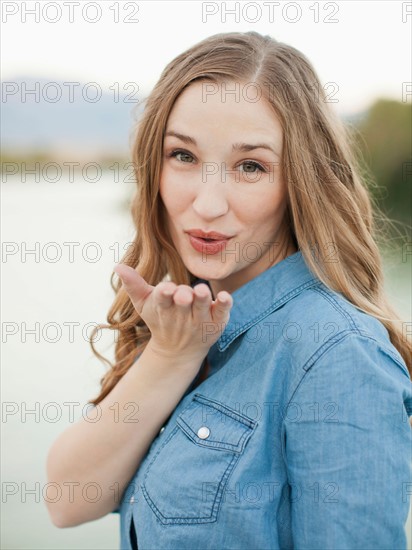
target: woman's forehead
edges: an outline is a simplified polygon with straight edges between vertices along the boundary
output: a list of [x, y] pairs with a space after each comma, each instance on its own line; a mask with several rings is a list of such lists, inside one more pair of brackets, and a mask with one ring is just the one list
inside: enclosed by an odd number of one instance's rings
[[282, 126], [271, 104], [263, 97], [255, 101], [249, 100], [247, 96], [241, 93], [230, 94], [228, 89], [219, 88], [223, 93], [217, 92], [206, 96], [200, 88], [203, 83], [195, 82], [178, 97], [171, 111], [166, 125], [165, 136], [180, 135], [190, 139], [185, 139], [186, 143], [196, 145], [197, 140], [205, 139], [211, 134], [229, 137], [233, 142], [250, 144], [259, 143], [267, 143], [279, 154], [279, 146], [282, 142]]

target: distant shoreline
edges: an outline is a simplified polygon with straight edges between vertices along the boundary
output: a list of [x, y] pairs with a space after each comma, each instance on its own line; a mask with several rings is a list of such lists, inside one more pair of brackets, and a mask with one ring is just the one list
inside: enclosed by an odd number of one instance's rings
[[82, 169], [91, 164], [97, 164], [104, 170], [115, 169], [111, 167], [114, 165], [119, 168], [128, 169], [132, 161], [128, 158], [122, 157], [109, 157], [103, 155], [97, 158], [82, 156], [74, 154], [65, 156], [61, 155], [57, 156], [41, 152], [37, 152], [25, 154], [15, 154], [7, 152], [0, 152], [1, 164], [1, 171], [3, 171], [5, 164], [14, 164], [18, 166], [20, 171], [24, 164], [28, 169], [30, 164], [33, 169], [36, 169], [36, 164], [40, 166], [42, 170], [47, 168], [47, 165], [55, 164], [68, 169], [71, 165], [76, 169]]

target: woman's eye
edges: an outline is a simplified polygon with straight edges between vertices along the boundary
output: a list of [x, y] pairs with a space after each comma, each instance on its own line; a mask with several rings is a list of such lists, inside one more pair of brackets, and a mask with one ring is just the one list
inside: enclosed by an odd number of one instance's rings
[[243, 170], [243, 172], [248, 173], [254, 174], [257, 172], [253, 169], [256, 169], [263, 173], [266, 173], [266, 170], [259, 164], [253, 161], [245, 161], [239, 166], [250, 167], [252, 168], [252, 170], [249, 169]]
[[[261, 173], [265, 173], [268, 171], [259, 164], [259, 163], [252, 161], [245, 161], [239, 166], [247, 167], [240, 171], [250, 174], [256, 174], [258, 170]], [[183, 150], [174, 150], [167, 156], [175, 158], [180, 162], [187, 163], [192, 163], [194, 157], [189, 153]]]
[[[169, 156], [172, 157], [176, 157], [177, 159], [177, 155], [183, 155], [181, 156], [188, 158], [186, 157], [193, 158], [190, 154], [184, 151], [176, 150], [174, 152], [173, 150]], [[182, 162], [186, 162], [185, 160], [181, 160]]]

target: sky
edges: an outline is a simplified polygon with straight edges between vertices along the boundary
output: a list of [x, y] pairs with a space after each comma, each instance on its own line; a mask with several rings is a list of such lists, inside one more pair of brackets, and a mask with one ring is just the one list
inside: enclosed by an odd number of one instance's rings
[[12, 81], [20, 75], [84, 83], [97, 82], [103, 90], [147, 91], [154, 86], [166, 64], [183, 51], [205, 37], [218, 33], [255, 30], [289, 44], [303, 52], [312, 63], [336, 110], [341, 114], [354, 114], [363, 110], [377, 97], [393, 98], [400, 101], [411, 100], [412, 88], [406, 84], [411, 81], [411, 40], [412, 2], [392, 1], [360, 1], [316, 2], [312, 0], [296, 2], [205, 2], [196, 0], [119, 2], [112, 0], [92, 2], [86, 1], [2, 1], [1, 81]]

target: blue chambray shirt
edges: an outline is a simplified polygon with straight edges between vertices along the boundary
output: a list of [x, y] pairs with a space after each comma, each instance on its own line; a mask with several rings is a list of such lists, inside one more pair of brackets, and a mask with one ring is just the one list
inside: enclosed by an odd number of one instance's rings
[[170, 549], [309, 549], [406, 549], [405, 525], [412, 491], [411, 468], [412, 431], [408, 420], [412, 412], [412, 386], [405, 362], [390, 341], [386, 329], [378, 320], [358, 310], [339, 293], [330, 290], [309, 271], [302, 255], [300, 250], [260, 274], [232, 293], [233, 307], [224, 332], [208, 353], [210, 374], [197, 388], [198, 374], [156, 437], [127, 488], [119, 505], [121, 549], [131, 549], [130, 530], [133, 516], [139, 550]]

